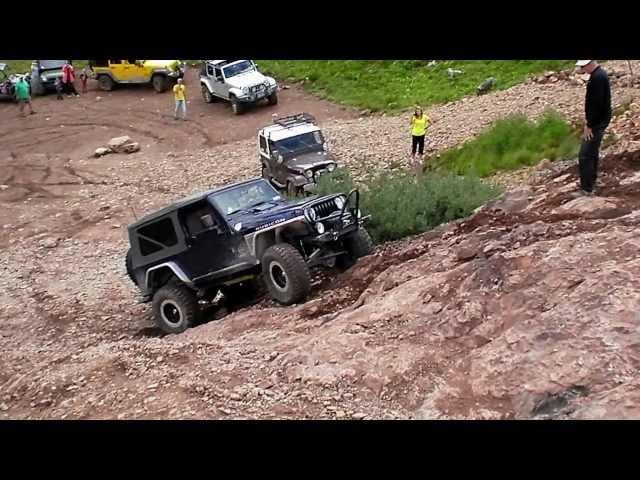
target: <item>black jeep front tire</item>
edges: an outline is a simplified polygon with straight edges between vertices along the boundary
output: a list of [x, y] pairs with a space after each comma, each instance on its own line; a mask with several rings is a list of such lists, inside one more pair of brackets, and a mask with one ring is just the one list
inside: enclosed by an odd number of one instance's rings
[[278, 97], [277, 92], [274, 92], [267, 97], [268, 101], [268, 105], [277, 105], [278, 103]]
[[168, 81], [165, 75], [154, 75], [152, 78], [152, 83], [154, 90], [158, 93], [163, 93], [167, 88]]
[[261, 261], [264, 280], [271, 297], [280, 304], [289, 305], [297, 303], [305, 299], [311, 289], [311, 277], [309, 269], [303, 257], [293, 246], [283, 243], [271, 246], [264, 254]]
[[347, 253], [340, 256], [336, 259], [336, 266], [341, 270], [346, 270], [355, 265], [358, 259], [368, 255], [373, 251], [373, 241], [368, 231], [364, 228], [360, 227], [357, 231], [351, 234], [344, 239], [343, 242], [344, 247]]
[[157, 326], [164, 332], [168, 334], [177, 334], [183, 332], [192, 326], [197, 322], [200, 311], [196, 295], [184, 285], [171, 282], [160, 288], [154, 295], [152, 305], [154, 320]]
[[114, 82], [112, 78], [107, 75], [100, 75], [97, 80], [98, 80], [98, 85], [101, 90], [105, 91], [109, 91], [113, 90], [114, 84]]

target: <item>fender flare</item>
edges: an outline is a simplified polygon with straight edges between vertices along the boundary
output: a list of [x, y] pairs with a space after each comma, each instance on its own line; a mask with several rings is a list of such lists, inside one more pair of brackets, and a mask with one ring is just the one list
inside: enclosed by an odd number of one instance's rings
[[148, 269], [145, 274], [145, 280], [144, 285], [146, 292], [151, 290], [150, 280], [154, 277], [154, 272], [161, 270], [169, 270], [181, 281], [187, 285], [192, 285], [191, 281], [182, 269], [174, 262], [166, 262], [155, 266]]

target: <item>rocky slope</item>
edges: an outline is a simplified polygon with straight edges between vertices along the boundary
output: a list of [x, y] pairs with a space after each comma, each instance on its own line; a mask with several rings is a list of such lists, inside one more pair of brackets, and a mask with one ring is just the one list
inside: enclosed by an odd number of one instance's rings
[[[167, 152], [160, 157], [142, 152], [93, 159], [34, 154], [21, 160], [33, 176], [21, 181], [24, 170], [3, 171], [0, 201], [10, 214], [0, 234], [0, 416], [15, 418], [637, 418], [639, 294], [637, 253], [640, 218], [640, 161], [637, 142], [638, 106], [632, 102], [627, 113], [616, 118], [612, 127], [621, 137], [604, 160], [599, 197], [574, 199], [576, 162], [556, 163], [505, 182], [522, 186], [463, 220], [418, 237], [383, 246], [333, 283], [318, 276], [313, 298], [303, 305], [281, 309], [265, 299], [225, 316], [224, 310], [212, 314], [212, 320], [182, 335], [163, 337], [152, 326], [148, 306], [136, 304], [136, 293], [124, 273], [125, 225], [137, 215], [191, 192], [256, 174], [254, 142], [240, 142], [192, 152]], [[327, 123], [331, 138], [357, 174], [360, 152], [371, 153], [365, 170], [385, 169], [404, 158], [405, 118], [368, 118]], [[431, 134], [445, 146], [472, 135], [496, 115], [490, 110], [476, 123], [462, 120], [494, 104], [505, 113], [541, 94], [540, 85], [531, 83], [503, 92], [466, 100], [438, 120]], [[567, 80], [552, 84], [558, 89], [547, 98], [579, 102], [584, 88]], [[389, 141], [378, 144], [372, 134], [379, 127]]]

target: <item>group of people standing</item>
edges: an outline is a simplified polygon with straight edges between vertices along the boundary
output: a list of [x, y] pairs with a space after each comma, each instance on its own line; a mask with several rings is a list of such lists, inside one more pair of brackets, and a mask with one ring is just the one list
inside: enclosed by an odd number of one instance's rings
[[[585, 122], [578, 162], [580, 181], [580, 188], [573, 196], [593, 195], [597, 175], [599, 159], [599, 153], [604, 134], [612, 118], [611, 91], [607, 72], [594, 60], [577, 60], [576, 65], [581, 73], [590, 75], [586, 90], [585, 105]], [[421, 107], [416, 107], [410, 121], [412, 142], [411, 153], [411, 165], [420, 171], [424, 160], [425, 138], [431, 120], [423, 111]], [[415, 159], [418, 152], [419, 158]]]
[[[76, 76], [74, 68], [69, 61], [62, 66], [62, 76], [56, 80], [55, 85], [58, 100], [63, 100], [63, 95], [65, 92], [69, 98], [72, 94], [76, 97], [80, 96], [75, 86]], [[31, 96], [31, 86], [26, 75], [20, 78], [16, 84], [15, 88], [16, 96], [19, 106], [19, 111], [22, 116], [26, 116], [25, 107], [29, 107], [30, 114], [36, 113], [33, 108]], [[90, 74], [87, 66], [81, 72], [79, 76], [83, 93], [87, 93], [87, 84]]]

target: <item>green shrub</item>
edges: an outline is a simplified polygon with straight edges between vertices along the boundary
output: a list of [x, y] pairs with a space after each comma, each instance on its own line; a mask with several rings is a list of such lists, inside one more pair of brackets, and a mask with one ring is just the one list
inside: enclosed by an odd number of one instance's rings
[[[435, 173], [417, 178], [409, 174], [393, 175], [381, 175], [359, 186], [361, 195], [361, 209], [364, 215], [371, 215], [367, 228], [376, 242], [389, 241], [424, 232], [443, 223], [468, 216], [473, 210], [500, 193], [500, 189], [485, 184], [476, 177], [463, 177], [450, 174]], [[321, 178], [318, 193], [325, 194], [350, 191], [354, 183], [346, 170], [338, 169], [334, 173]]]
[[428, 170], [444, 170], [460, 175], [475, 175], [486, 177], [498, 171], [513, 170], [525, 166], [530, 166], [545, 158], [552, 160], [570, 158], [577, 155], [579, 147], [579, 136], [561, 116], [554, 112], [548, 112], [536, 123], [520, 115], [512, 116], [495, 122], [490, 129], [459, 147], [455, 147], [444, 152], [437, 157], [432, 157], [425, 160]]

